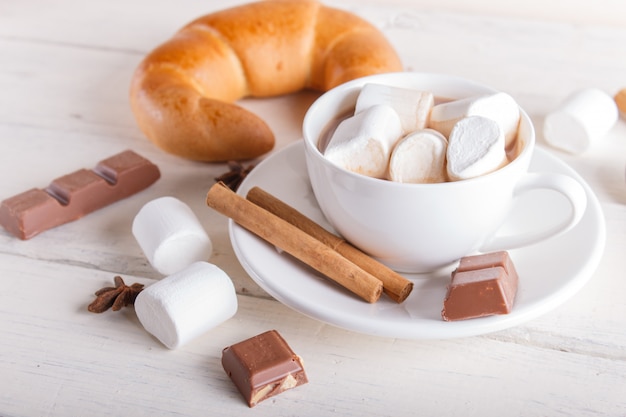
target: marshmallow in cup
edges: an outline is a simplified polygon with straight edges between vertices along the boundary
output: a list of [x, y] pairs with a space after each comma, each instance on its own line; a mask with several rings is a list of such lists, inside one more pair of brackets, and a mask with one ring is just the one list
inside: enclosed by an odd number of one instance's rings
[[[331, 225], [346, 239], [359, 248], [397, 271], [415, 273], [430, 272], [458, 261], [461, 257], [480, 251], [507, 250], [532, 244], [566, 232], [578, 223], [585, 211], [587, 199], [583, 186], [574, 178], [561, 174], [528, 172], [535, 144], [535, 131], [529, 116], [522, 110], [517, 138], [517, 154], [511, 156], [511, 162], [491, 173], [474, 178], [452, 182], [421, 184], [399, 183], [358, 174], [339, 167], [324, 157], [322, 148], [332, 125], [353, 111], [359, 93], [364, 84], [375, 83], [432, 92], [439, 99], [453, 100], [497, 92], [491, 88], [454, 76], [408, 72], [373, 75], [348, 82], [325, 93], [314, 102], [305, 115], [303, 131], [307, 169], [313, 191], [321, 210]], [[560, 223], [549, 226], [542, 230], [511, 235], [498, 234], [498, 229], [505, 224], [517, 196], [535, 189], [550, 189], [565, 196], [571, 205], [570, 213], [565, 215]]]

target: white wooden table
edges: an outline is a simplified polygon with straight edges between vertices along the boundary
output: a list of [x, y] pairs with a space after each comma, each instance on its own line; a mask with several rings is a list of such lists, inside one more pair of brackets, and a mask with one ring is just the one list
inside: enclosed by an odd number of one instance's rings
[[[76, 221], [23, 242], [0, 230], [0, 416], [280, 415], [307, 416], [333, 415], [374, 416], [389, 415], [626, 416], [626, 180], [626, 123], [623, 118], [609, 134], [583, 155], [565, 155], [544, 145], [539, 131], [540, 145], [568, 163], [589, 183], [599, 198], [607, 223], [606, 249], [594, 276], [580, 292], [553, 311], [515, 328], [471, 338], [427, 341], [379, 338], [344, 330], [313, 320], [271, 299], [246, 273], [235, 256], [228, 237], [227, 219], [204, 206], [205, 194], [216, 176], [226, 171], [226, 165], [193, 163], [162, 153], [142, 136], [129, 109], [128, 90], [131, 74], [144, 55], [188, 21], [199, 15], [244, 1], [113, 0], [98, 2], [77, 2], [66, 0], [0, 0], [0, 201], [32, 187], [45, 187], [51, 180], [129, 148], [158, 164], [163, 178], [144, 192]], [[396, 46], [408, 70], [451, 73], [483, 82], [513, 95], [540, 128], [544, 115], [573, 90], [595, 86], [612, 94], [626, 86], [626, 10], [615, 2], [605, 2], [592, 13], [576, 2], [562, 15], [539, 2], [526, 2], [523, 10], [495, 8], [487, 1], [465, 10], [448, 3], [420, 4], [406, 1], [391, 6], [386, 2], [338, 1], [337, 6], [349, 9], [376, 23]], [[129, 230], [133, 217], [145, 202], [169, 194], [186, 202], [198, 216], [215, 244], [211, 261], [231, 275], [238, 292], [238, 314], [204, 336], [175, 351], [168, 350], [142, 328], [132, 308], [97, 315], [86, 311], [96, 289], [109, 284], [118, 273], [131, 282], [151, 283], [161, 278], [146, 260]], [[221, 348], [269, 329], [278, 329], [305, 362], [310, 383], [249, 409], [220, 366]], [[302, 116], [317, 94], [307, 92], [264, 100], [245, 100], [242, 104], [261, 115], [277, 133], [277, 150], [299, 139]]]

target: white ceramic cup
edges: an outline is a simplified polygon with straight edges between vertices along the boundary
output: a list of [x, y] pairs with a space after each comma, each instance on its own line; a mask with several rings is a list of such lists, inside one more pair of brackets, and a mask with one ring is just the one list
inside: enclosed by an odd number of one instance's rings
[[[352, 111], [361, 87], [368, 82], [429, 91], [439, 98], [454, 99], [495, 92], [491, 88], [460, 78], [446, 75], [403, 72], [376, 75], [357, 79], [341, 85], [325, 93], [313, 103], [304, 117], [303, 130], [307, 168], [314, 194], [323, 213], [334, 228], [346, 239], [359, 248], [397, 271], [418, 273], [429, 272], [456, 262], [462, 257], [480, 251], [505, 250], [529, 245], [560, 234], [575, 226], [585, 212], [587, 200], [586, 194], [581, 184], [572, 177], [554, 173], [527, 173], [535, 145], [535, 132], [529, 116], [522, 109], [518, 138], [519, 153], [515, 159], [501, 169], [483, 176], [462, 181], [433, 184], [402, 184], [353, 173], [336, 166], [325, 158], [317, 145], [331, 122]], [[573, 209], [560, 223], [548, 227], [544, 230], [513, 235], [497, 235], [498, 229], [504, 224], [517, 196], [532, 189], [551, 189], [565, 196]]]

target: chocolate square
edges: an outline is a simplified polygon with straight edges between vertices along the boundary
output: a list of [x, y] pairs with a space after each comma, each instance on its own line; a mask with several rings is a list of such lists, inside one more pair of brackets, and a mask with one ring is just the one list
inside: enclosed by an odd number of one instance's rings
[[445, 298], [442, 313], [442, 318], [447, 321], [461, 320], [499, 314], [508, 314], [512, 309], [518, 285], [518, 275], [507, 251], [501, 251], [488, 254], [464, 257], [460, 260], [458, 268], [452, 274], [452, 279]]
[[308, 382], [301, 358], [293, 352], [291, 348], [276, 330], [271, 330], [225, 348], [222, 353], [222, 364], [224, 369], [251, 408], [261, 401]]

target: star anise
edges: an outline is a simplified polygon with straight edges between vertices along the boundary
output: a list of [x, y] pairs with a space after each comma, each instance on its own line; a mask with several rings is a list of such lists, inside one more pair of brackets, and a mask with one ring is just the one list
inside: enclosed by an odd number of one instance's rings
[[115, 312], [128, 305], [133, 305], [137, 296], [143, 289], [144, 285], [136, 282], [128, 287], [120, 276], [115, 276], [114, 279], [115, 287], [105, 287], [95, 292], [96, 298], [88, 307], [88, 311], [95, 313], [102, 313], [110, 308]]
[[236, 161], [229, 161], [228, 163], [229, 171], [215, 178], [215, 182], [222, 182], [232, 190], [236, 191], [241, 183], [245, 178], [250, 171], [254, 168], [254, 165], [252, 164], [245, 167], [240, 162]]

